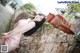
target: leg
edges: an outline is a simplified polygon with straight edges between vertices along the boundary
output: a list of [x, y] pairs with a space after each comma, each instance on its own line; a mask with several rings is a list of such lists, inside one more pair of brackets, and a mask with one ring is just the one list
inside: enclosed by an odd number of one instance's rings
[[34, 26], [35, 28], [35, 22], [31, 21], [27, 22], [26, 18], [25, 20], [19, 20], [15, 28], [11, 31], [6, 34], [6, 35], [11, 34], [9, 35], [13, 35], [21, 33], [21, 34], [33, 28]]
[[13, 29], [11, 33], [14, 34], [19, 33], [23, 33], [33, 28], [34, 26], [35, 28], [35, 22], [31, 21], [31, 22], [26, 23], [26, 20], [21, 20], [17, 23], [19, 24]]
[[19, 44], [20, 41], [22, 36], [24, 36], [22, 34], [27, 31], [31, 29], [35, 26], [35, 23], [33, 21], [29, 22], [26, 22], [26, 20], [21, 20], [17, 23], [19, 24], [8, 34], [4, 37], [3, 36], [4, 42], [4, 44], [9, 46], [9, 50], [10, 49], [9, 51], [11, 51], [16, 49]]

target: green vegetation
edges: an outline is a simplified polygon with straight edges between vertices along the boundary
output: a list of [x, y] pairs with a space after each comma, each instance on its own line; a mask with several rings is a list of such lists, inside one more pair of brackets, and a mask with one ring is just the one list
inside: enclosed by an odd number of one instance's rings
[[36, 12], [36, 8], [32, 3], [28, 3], [22, 6], [21, 7], [22, 10], [26, 10], [32, 12]]
[[69, 11], [70, 9], [72, 13], [74, 10], [76, 12], [80, 12], [80, 4], [68, 4]]
[[[77, 13], [80, 12], [80, 4], [68, 4], [68, 8], [70, 11], [69, 10], [69, 15], [73, 13], [73, 12]], [[80, 34], [78, 36], [77, 34], [74, 38], [77, 40], [75, 41], [79, 41], [80, 43]], [[78, 16], [80, 19], [80, 14], [76, 15], [75, 14], [72, 16]], [[69, 18], [70, 18], [70, 17], [69, 16]]]
[[74, 20], [74, 16], [72, 14], [68, 12], [67, 11], [64, 15], [65, 18], [69, 21], [73, 21]]
[[78, 41], [80, 42], [80, 35], [78, 35], [73, 38], [77, 39], [75, 40]]
[[[22, 10], [26, 10], [32, 13], [35, 12], [36, 12], [36, 8], [35, 7], [32, 3], [27, 3], [29, 4], [26, 4], [22, 6], [21, 7]], [[12, 20], [13, 16], [11, 16], [8, 24], [7, 24], [5, 32], [7, 32], [11, 30], [11, 28], [13, 28]]]
[[50, 23], [46, 22], [40, 27], [41, 28], [37, 31], [40, 32], [44, 31], [45, 28], [50, 30], [54, 30], [54, 28]]
[[[80, 12], [80, 4], [68, 4], [67, 7], [68, 7], [68, 11], [64, 13], [66, 14], [64, 14], [65, 18], [66, 18], [71, 22], [73, 22], [75, 20], [75, 16], [77, 16], [80, 18], [80, 16], [78, 16], [80, 14], [77, 15], [75, 14]], [[77, 36], [73, 37], [77, 40], [75, 41], [80, 41], [80, 34], [78, 35], [74, 34]]]
[[[74, 20], [74, 18], [75, 16], [80, 16], [80, 14], [77, 14], [78, 12], [80, 12], [80, 4], [69, 4], [67, 6], [68, 7], [68, 11], [64, 15], [70, 21]], [[77, 15], [76, 14], [77, 14]]]
[[[66, 15], [64, 14], [66, 18], [68, 18], [70, 21], [72, 17], [74, 19], [74, 17], [76, 14], [75, 13], [77, 13], [80, 12], [80, 4], [69, 4], [67, 6], [68, 7], [68, 11], [66, 12], [67, 13]], [[74, 14], [74, 15], [73, 15]]]
[[6, 0], [0, 0], [0, 3], [5, 6], [6, 4]]
[[[31, 3], [28, 3], [22, 6], [21, 7], [22, 10], [27, 10], [31, 12], [36, 12], [36, 10], [35, 6]], [[39, 27], [41, 28], [37, 31], [40, 32], [43, 30], [45, 29], [43, 28], [53, 28], [52, 25], [46, 22], [41, 26], [43, 27]]]
[[11, 16], [8, 23], [6, 27], [5, 32], [9, 32], [12, 26], [12, 17], [14, 16]]

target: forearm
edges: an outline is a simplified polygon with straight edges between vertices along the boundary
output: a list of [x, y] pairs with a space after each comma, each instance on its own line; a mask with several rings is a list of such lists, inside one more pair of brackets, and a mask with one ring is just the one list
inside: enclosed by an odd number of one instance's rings
[[34, 26], [35, 28], [35, 22], [31, 20], [20, 20], [14, 29], [12, 31], [11, 30], [9, 34], [13, 35], [21, 33], [21, 34], [33, 28]]
[[26, 36], [30, 35], [29, 36], [31, 35], [39, 29], [43, 24], [45, 22], [45, 18], [43, 18], [40, 22], [36, 21], [34, 21], [36, 24], [36, 26], [30, 30], [25, 32], [24, 35]]

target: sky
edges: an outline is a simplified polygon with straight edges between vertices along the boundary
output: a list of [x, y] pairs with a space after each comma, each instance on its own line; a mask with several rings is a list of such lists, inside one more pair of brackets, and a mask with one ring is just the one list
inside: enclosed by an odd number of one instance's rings
[[[66, 8], [66, 6], [67, 4], [58, 4], [57, 1], [64, 1], [64, 0], [22, 0], [22, 1], [25, 4], [25, 3], [29, 3], [30, 2], [33, 3], [35, 6], [37, 8], [38, 12], [42, 12], [43, 14], [47, 15], [48, 13], [54, 13], [57, 14], [56, 10], [55, 10], [55, 8]], [[66, 0], [65, 0], [66, 1]], [[68, 0], [67, 1], [68, 1]], [[69, 0], [70, 1], [70, 0]]]

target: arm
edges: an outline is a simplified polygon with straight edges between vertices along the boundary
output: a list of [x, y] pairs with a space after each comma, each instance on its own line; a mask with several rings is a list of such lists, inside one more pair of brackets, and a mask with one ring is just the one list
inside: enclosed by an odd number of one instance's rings
[[38, 22], [39, 21], [35, 21], [36, 26], [30, 30], [25, 32], [24, 35], [25, 36], [29, 36], [33, 34], [35, 32], [42, 26], [45, 21], [45, 18], [42, 19], [42, 20]]
[[8, 45], [9, 51], [15, 50], [19, 45], [21, 38], [23, 35], [23, 33], [33, 28], [34, 26], [35, 28], [35, 22], [31, 21], [27, 22], [26, 18], [25, 20], [20, 20], [15, 28], [10, 32], [8, 33], [10, 34], [5, 34], [7, 35], [2, 38], [3, 42], [3, 44]]

